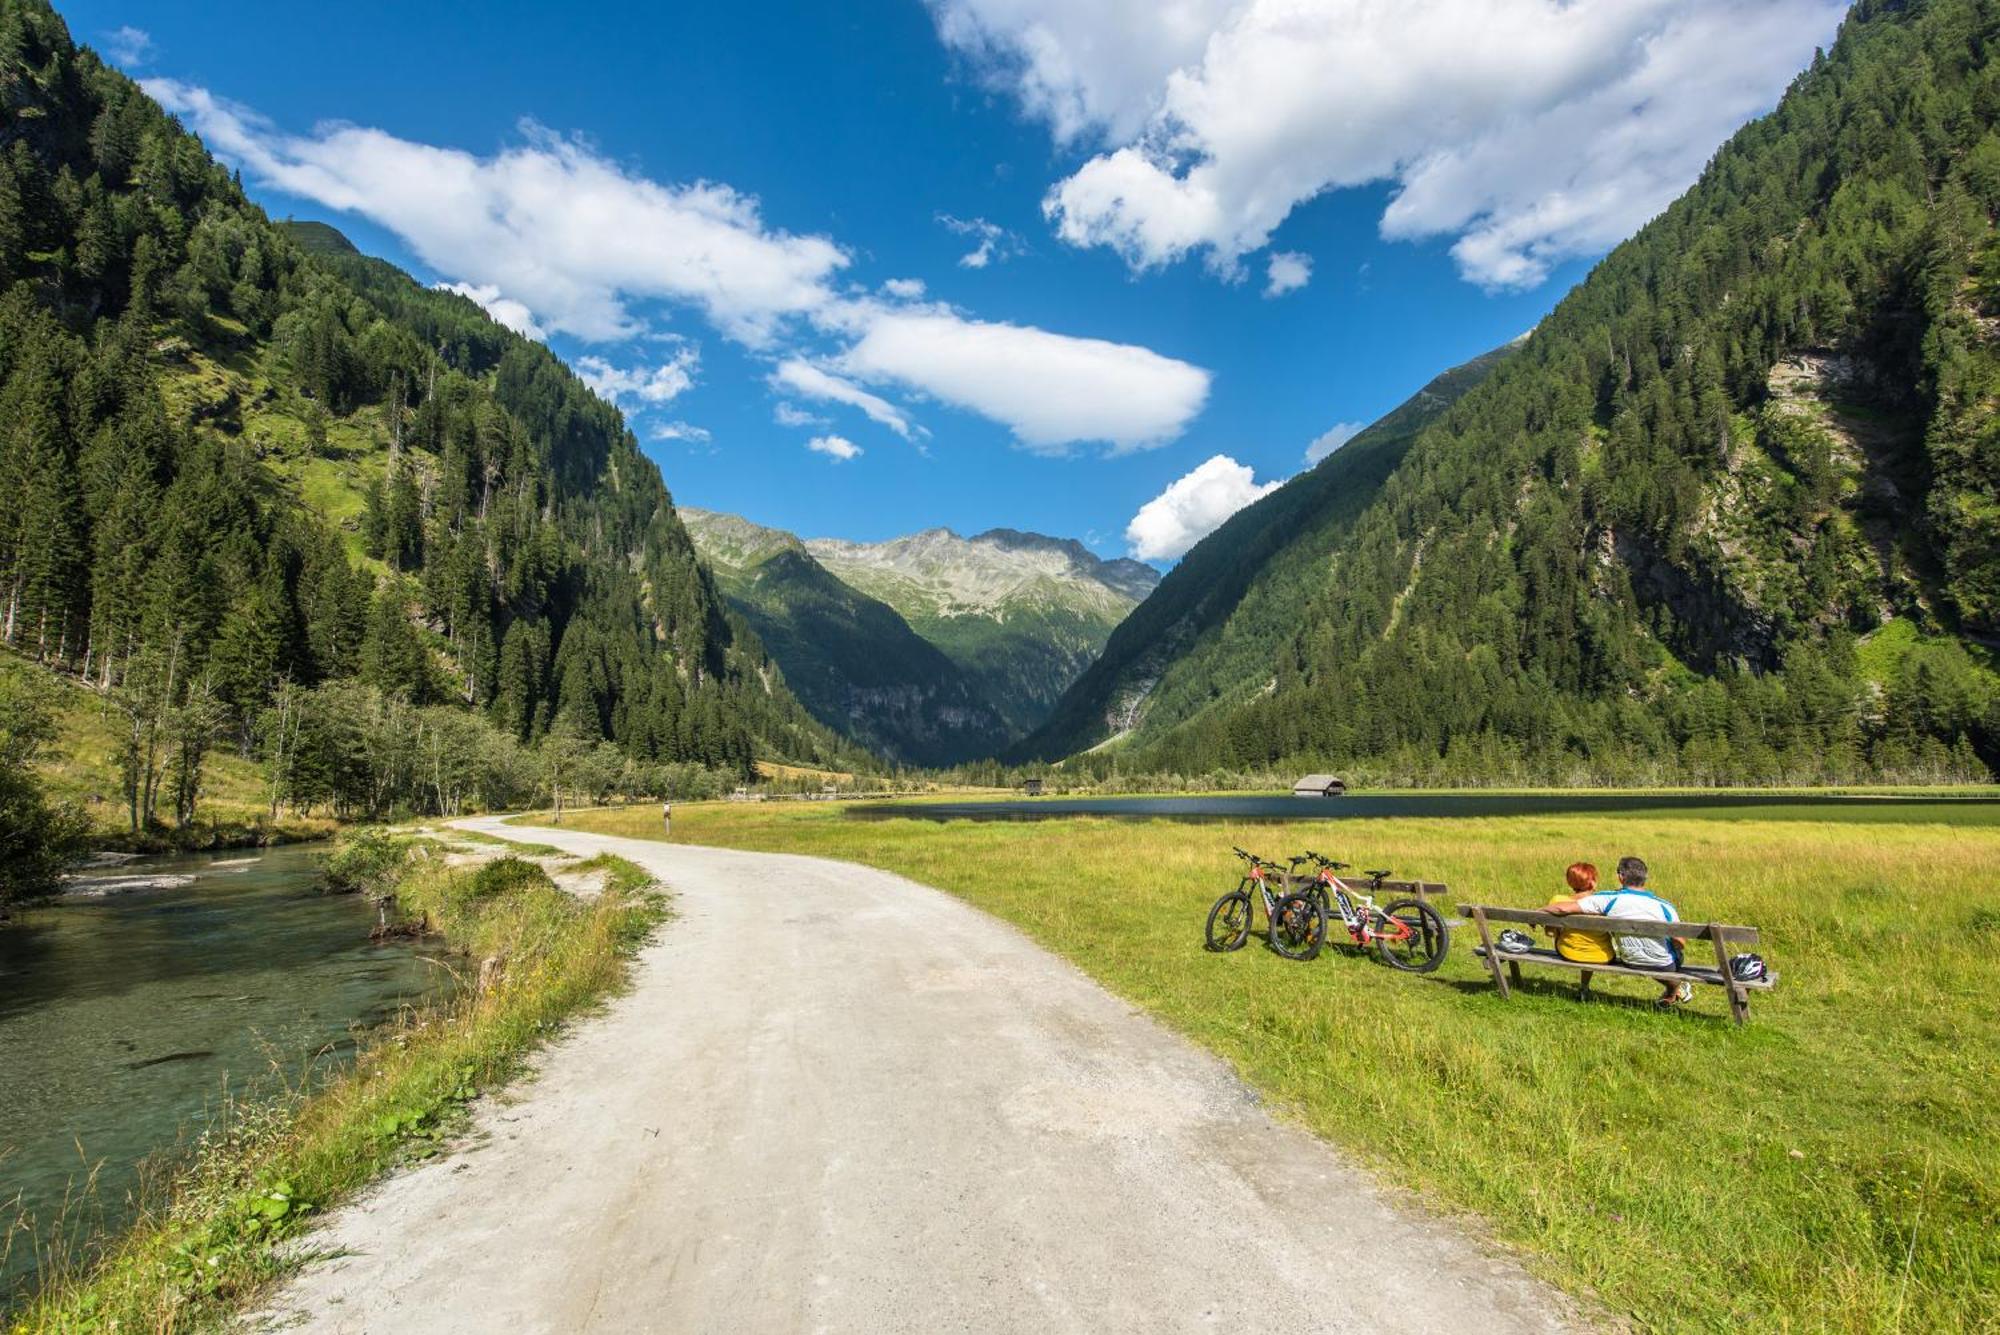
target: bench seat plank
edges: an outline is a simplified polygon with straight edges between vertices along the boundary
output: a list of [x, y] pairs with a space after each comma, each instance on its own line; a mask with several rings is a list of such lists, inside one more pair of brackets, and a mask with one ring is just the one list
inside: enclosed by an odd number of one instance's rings
[[[1715, 985], [1725, 985], [1726, 981], [1716, 969], [1685, 965], [1679, 970], [1637, 968], [1615, 962], [1579, 962], [1562, 956], [1552, 949], [1538, 948], [1526, 951], [1495, 950], [1492, 957], [1503, 962], [1524, 962], [1563, 967], [1586, 972], [1618, 974], [1657, 980], [1677, 981], [1682, 980]], [[1776, 972], [1768, 972], [1762, 980], [1735, 983], [1737, 987], [1768, 991], [1779, 980]], [[1488, 955], [1485, 946], [1473, 946], [1473, 955], [1484, 958]]]

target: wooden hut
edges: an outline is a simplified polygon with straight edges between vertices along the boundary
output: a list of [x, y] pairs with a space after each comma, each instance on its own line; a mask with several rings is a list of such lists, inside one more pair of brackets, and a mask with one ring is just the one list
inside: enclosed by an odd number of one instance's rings
[[1343, 796], [1346, 790], [1344, 782], [1336, 776], [1325, 774], [1311, 774], [1303, 777], [1296, 781], [1293, 788], [1294, 797], [1330, 797]]
[[1022, 791], [1026, 797], [1039, 797], [1043, 795], [1045, 786], [1043, 778], [1029, 778], [1022, 783]]

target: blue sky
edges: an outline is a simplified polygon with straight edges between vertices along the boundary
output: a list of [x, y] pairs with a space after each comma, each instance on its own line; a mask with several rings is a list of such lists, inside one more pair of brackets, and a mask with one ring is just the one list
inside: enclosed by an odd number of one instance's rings
[[[439, 6], [88, 2], [63, 6], [76, 36], [115, 55], [231, 161], [273, 215], [321, 218], [428, 282], [458, 282], [616, 391], [678, 500], [809, 534], [875, 539], [930, 526], [1031, 528], [1165, 561], [1251, 494], [1298, 471], [1315, 438], [1389, 410], [1433, 374], [1530, 328], [1601, 252], [1681, 190], [1734, 125], [1770, 104], [1838, 19], [1828, 0], [1417, 0], [1393, 9], [1327, 0], [1279, 23], [1258, 0], [1191, 0], [1170, 24], [1140, 1], [972, 0], [832, 5], [482, 5], [477, 22]], [[972, 219], [1000, 230], [983, 268], [961, 262], [981, 241]], [[1306, 282], [1273, 296], [1274, 275]]]

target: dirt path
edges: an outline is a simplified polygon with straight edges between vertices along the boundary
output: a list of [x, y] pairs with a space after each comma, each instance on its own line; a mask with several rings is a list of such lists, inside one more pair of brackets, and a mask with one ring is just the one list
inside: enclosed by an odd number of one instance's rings
[[517, 1096], [483, 1105], [466, 1147], [394, 1177], [331, 1219], [317, 1243], [343, 1252], [282, 1289], [264, 1315], [274, 1327], [334, 1332], [1247, 1331], [1549, 1331], [1575, 1321], [1562, 1299], [1451, 1227], [1391, 1203], [1322, 1141], [1269, 1118], [1223, 1064], [1144, 1017], [1014, 930], [943, 893], [882, 872], [824, 860], [676, 846], [479, 820], [466, 826], [587, 854], [610, 851], [651, 869], [674, 889], [678, 914], [640, 958], [634, 990], [550, 1050]]

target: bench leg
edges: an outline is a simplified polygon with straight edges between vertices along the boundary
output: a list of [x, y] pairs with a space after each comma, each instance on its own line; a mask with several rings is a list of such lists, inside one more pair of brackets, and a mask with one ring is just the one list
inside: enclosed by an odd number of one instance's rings
[[1590, 989], [1594, 971], [1580, 970], [1578, 1000], [1588, 1000], [1591, 994]]
[[1518, 962], [1509, 960], [1508, 965], [1508, 970], [1510, 985], [1518, 987], [1521, 983], [1522, 977]]
[[1748, 1003], [1747, 992], [1735, 980], [1730, 970], [1726, 941], [1719, 931], [1712, 938], [1719, 976], [1727, 994], [1732, 1018], [1737, 1025], [1746, 1024], [1748, 1016]]
[[1508, 999], [1511, 995], [1507, 977], [1501, 967], [1483, 911], [1479, 906], [1473, 906], [1473, 918], [1484, 949], [1484, 956], [1502, 999]]

